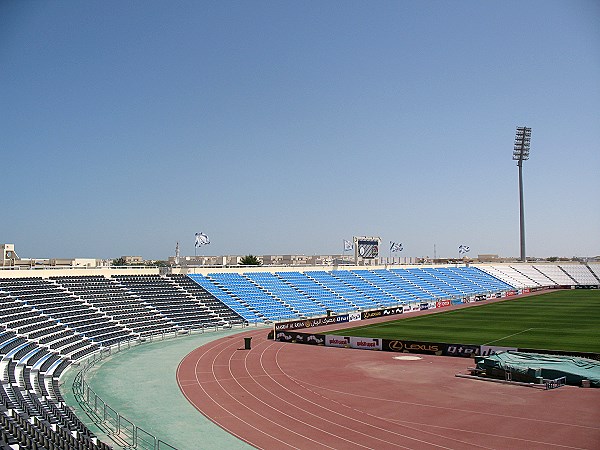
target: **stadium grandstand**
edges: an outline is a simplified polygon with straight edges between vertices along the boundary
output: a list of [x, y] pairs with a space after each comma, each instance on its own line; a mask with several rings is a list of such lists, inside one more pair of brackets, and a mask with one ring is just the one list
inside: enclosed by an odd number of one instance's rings
[[515, 263], [491, 265], [411, 266], [377, 267], [343, 266], [343, 269], [325, 266], [301, 268], [285, 267], [172, 269], [165, 273], [156, 268], [30, 269], [0, 269], [0, 448], [75, 449], [106, 449], [113, 446], [92, 433], [67, 404], [59, 388], [59, 381], [67, 369], [80, 367], [83, 362], [112, 347], [133, 341], [143, 341], [165, 333], [185, 334], [190, 332], [270, 323], [280, 321], [398, 306], [428, 303], [433, 309], [437, 302], [444, 300], [454, 304], [501, 297], [523, 291], [556, 288], [598, 288], [600, 284], [600, 263], [535, 264]]

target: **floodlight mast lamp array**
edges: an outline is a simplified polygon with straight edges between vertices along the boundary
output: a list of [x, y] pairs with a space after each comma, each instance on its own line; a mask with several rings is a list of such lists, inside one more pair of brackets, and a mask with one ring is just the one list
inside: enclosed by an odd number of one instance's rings
[[531, 136], [531, 128], [525, 127], [518, 127], [517, 126], [513, 152], [513, 160], [517, 160], [517, 165], [519, 169], [519, 187], [520, 209], [520, 261], [526, 262], [525, 241], [524, 209], [523, 190], [523, 186], [522, 165], [523, 161], [528, 160], [529, 156]]

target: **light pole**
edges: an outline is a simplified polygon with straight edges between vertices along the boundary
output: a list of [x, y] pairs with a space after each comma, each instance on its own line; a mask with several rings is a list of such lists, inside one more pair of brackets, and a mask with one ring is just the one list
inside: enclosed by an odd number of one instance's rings
[[523, 127], [517, 127], [514, 145], [513, 156], [513, 160], [517, 160], [517, 165], [519, 169], [519, 187], [520, 209], [520, 261], [526, 262], [525, 241], [524, 207], [523, 192], [522, 162], [529, 159], [529, 157], [531, 134], [531, 128]]

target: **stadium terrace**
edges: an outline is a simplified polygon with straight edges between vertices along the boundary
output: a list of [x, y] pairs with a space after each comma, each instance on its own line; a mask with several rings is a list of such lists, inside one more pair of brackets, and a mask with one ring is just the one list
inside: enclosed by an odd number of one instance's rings
[[[8, 445], [21, 444], [31, 448], [70, 448], [109, 449], [106, 436], [95, 436], [67, 404], [59, 387], [61, 378], [69, 370], [87, 368], [105, 352], [133, 343], [146, 342], [157, 336], [186, 334], [224, 328], [268, 325], [282, 321], [308, 321], [336, 315], [362, 313], [378, 310], [409, 312], [514, 295], [535, 290], [563, 288], [598, 288], [600, 284], [600, 263], [543, 263], [423, 265], [403, 266], [336, 266], [282, 267], [270, 266], [231, 268], [88, 267], [84, 268], [60, 268], [12, 267], [0, 270], [0, 374], [2, 383], [0, 393], [1, 444]], [[132, 440], [144, 435], [141, 428], [131, 435]], [[150, 435], [147, 439], [159, 443], [159, 437]]]

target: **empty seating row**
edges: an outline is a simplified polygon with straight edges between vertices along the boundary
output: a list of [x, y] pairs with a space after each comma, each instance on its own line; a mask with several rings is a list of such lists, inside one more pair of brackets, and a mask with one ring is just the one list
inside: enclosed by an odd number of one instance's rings
[[197, 301], [201, 308], [208, 312], [213, 321], [219, 324], [225, 323], [236, 324], [242, 323], [243, 319], [241, 316], [221, 302], [205, 289], [195, 282], [188, 276], [181, 274], [173, 274], [166, 276], [170, 279], [178, 286], [185, 290], [189, 294]]
[[558, 266], [554, 265], [534, 265], [533, 267], [541, 273], [542, 273], [547, 277], [552, 280], [554, 284], [559, 285], [563, 285], [568, 286], [577, 284], [567, 273]]
[[518, 289], [525, 288], [540, 287], [539, 283], [526, 276], [519, 271], [509, 266], [501, 266], [491, 265], [489, 266], [482, 266], [481, 270], [495, 277], [513, 287]]
[[111, 279], [101, 276], [95, 277], [63, 277], [56, 279], [60, 284], [86, 301], [99, 310], [103, 311], [106, 315], [126, 329], [132, 331], [134, 335], [170, 330], [174, 326], [170, 321], [133, 293]]
[[588, 267], [581, 265], [566, 264], [559, 266], [567, 275], [580, 285], [598, 285], [600, 281]]
[[[309, 271], [304, 274], [309, 280], [302, 283], [307, 289], [311, 290], [317, 299], [321, 295], [322, 302], [330, 309], [337, 312], [340, 310], [371, 309], [377, 306], [370, 297], [361, 291], [345, 283], [341, 280], [333, 276], [330, 272], [322, 271]], [[317, 287], [322, 285], [322, 288]]]
[[293, 310], [290, 306], [283, 303], [283, 302], [255, 284], [249, 279], [238, 273], [212, 273], [208, 276], [227, 292], [230, 292], [238, 298], [242, 299], [267, 320], [275, 321], [301, 317], [300, 313]]
[[338, 293], [313, 278], [314, 273], [288, 272], [277, 272], [276, 275], [312, 300], [316, 303], [321, 305], [328, 310], [338, 313], [346, 312], [358, 309], [360, 308]]
[[549, 287], [552, 286], [573, 286], [577, 285], [596, 286], [600, 285], [600, 273], [595, 273], [595, 264], [511, 264], [509, 265], [485, 265], [481, 266], [481, 270], [509, 284], [515, 288]]
[[176, 283], [173, 278], [148, 275], [143, 277], [131, 276], [121, 276], [115, 277], [116, 281], [140, 297], [159, 314], [170, 322], [173, 326], [181, 328], [213, 326], [224, 321], [211, 311], [196, 298]]
[[[0, 425], [0, 447], [53, 449], [103, 449], [109, 447], [97, 440], [64, 403], [58, 387], [59, 377], [72, 362], [82, 358], [99, 349], [149, 332], [174, 331], [183, 326], [205, 324], [224, 324], [223, 316], [238, 322], [244, 319], [186, 276], [179, 279], [182, 284], [189, 283], [190, 293], [174, 280], [166, 277], [126, 279], [116, 279], [100, 276], [72, 277], [52, 277], [0, 278], [0, 415], [5, 412]], [[46, 429], [52, 430], [52, 436], [43, 434]]]
[[272, 296], [280, 300], [302, 314], [307, 315], [317, 315], [326, 313], [326, 309], [303, 293], [295, 289], [289, 284], [274, 274], [267, 272], [254, 272], [245, 274], [245, 276], [261, 287]]
[[[236, 273], [212, 273], [207, 276], [195, 274], [189, 277], [235, 310], [247, 320], [278, 320], [322, 314], [327, 310], [337, 313], [394, 306], [394, 305], [442, 299], [462, 298], [479, 294], [514, 289], [513, 285], [477, 268], [469, 267], [439, 267], [433, 268], [358, 270], [314, 271], [300, 272], [296, 271]], [[518, 273], [524, 279], [531, 280]]]
[[375, 270], [374, 273], [391, 285], [396, 289], [398, 293], [397, 295], [407, 302], [423, 300], [429, 301], [437, 299], [434, 295], [423, 286], [417, 284], [407, 278], [401, 276], [399, 272], [395, 272], [390, 270], [381, 270]]
[[60, 450], [107, 450], [112, 448], [88, 433], [78, 430], [73, 430], [63, 425], [54, 424], [45, 419], [41, 419], [37, 416], [30, 416], [18, 413], [14, 410], [0, 410], [0, 449]]
[[0, 444], [8, 446], [0, 448], [55, 449], [109, 449], [109, 446], [99, 441], [66, 405], [58, 390], [58, 379], [71, 361], [45, 348], [39, 347], [37, 343], [21, 338], [10, 337], [11, 333], [2, 332], [0, 336], [2, 344], [0, 351]]
[[592, 273], [596, 279], [600, 280], [600, 263], [590, 263], [586, 265], [588, 266], [587, 267]]
[[247, 322], [252, 323], [262, 322], [263, 318], [256, 310], [249, 308], [247, 304], [237, 297], [226, 291], [206, 277], [199, 274], [189, 274], [188, 276], [196, 283], [221, 302], [233, 311]]

